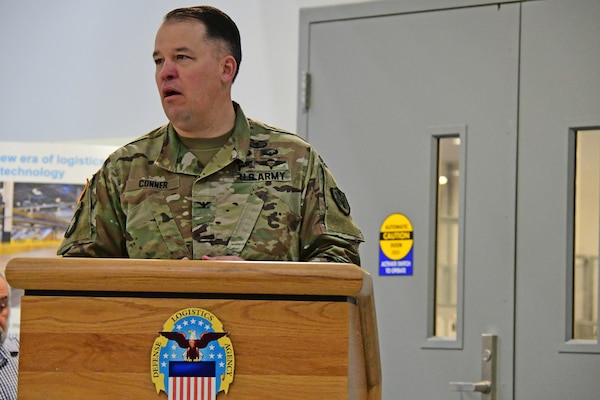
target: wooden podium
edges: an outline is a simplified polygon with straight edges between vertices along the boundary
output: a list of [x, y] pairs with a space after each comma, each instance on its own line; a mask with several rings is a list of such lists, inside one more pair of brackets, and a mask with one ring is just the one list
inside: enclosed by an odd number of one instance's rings
[[11, 286], [26, 290], [21, 302], [21, 345], [18, 395], [20, 400], [87, 399], [167, 399], [167, 394], [156, 389], [151, 379], [151, 355], [153, 344], [167, 319], [179, 310], [192, 307], [209, 311], [221, 321], [235, 351], [235, 375], [227, 393], [218, 393], [217, 400], [295, 400], [326, 399], [381, 400], [381, 371], [376, 317], [371, 276], [353, 264], [149, 260], [81, 258], [14, 258], [7, 264], [6, 275]]

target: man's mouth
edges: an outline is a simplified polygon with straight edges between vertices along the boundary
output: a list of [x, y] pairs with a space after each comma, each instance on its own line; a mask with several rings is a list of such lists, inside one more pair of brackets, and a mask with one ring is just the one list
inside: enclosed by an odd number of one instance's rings
[[167, 98], [178, 95], [182, 95], [180, 94], [182, 93], [175, 90], [168, 89], [163, 91], [163, 98], [167, 99]]

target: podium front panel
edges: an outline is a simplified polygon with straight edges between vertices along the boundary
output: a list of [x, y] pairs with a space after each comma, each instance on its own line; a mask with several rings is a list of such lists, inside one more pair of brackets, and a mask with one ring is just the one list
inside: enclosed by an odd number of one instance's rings
[[225, 400], [277, 399], [294, 400], [363, 398], [364, 368], [357, 308], [351, 299], [343, 298], [277, 296], [222, 298], [158, 297], [154, 294], [116, 295], [59, 293], [34, 293], [23, 296], [21, 307], [21, 352], [19, 382], [19, 399], [29, 400], [70, 399], [167, 399], [165, 392], [157, 393], [151, 378], [151, 353], [153, 344], [167, 319], [177, 311], [188, 308], [204, 309], [217, 316], [231, 341], [235, 352], [235, 377], [227, 393], [220, 392], [216, 399]]

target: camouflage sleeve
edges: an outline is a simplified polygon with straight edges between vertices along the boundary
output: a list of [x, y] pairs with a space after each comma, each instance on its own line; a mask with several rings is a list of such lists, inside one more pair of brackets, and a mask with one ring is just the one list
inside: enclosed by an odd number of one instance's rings
[[302, 261], [325, 262], [339, 262], [360, 265], [359, 244], [364, 241], [362, 233], [353, 220], [350, 214], [350, 206], [344, 193], [339, 189], [335, 180], [327, 167], [318, 155], [314, 153], [314, 157], [309, 174], [309, 181], [305, 195], [303, 206], [303, 218], [301, 234], [301, 257]]
[[110, 169], [107, 162], [93, 177], [84, 190], [78, 204], [62, 243], [58, 250], [57, 255], [80, 257], [128, 257], [124, 237], [124, 215], [120, 205], [119, 195], [120, 191], [116, 186], [115, 179], [111, 179]]

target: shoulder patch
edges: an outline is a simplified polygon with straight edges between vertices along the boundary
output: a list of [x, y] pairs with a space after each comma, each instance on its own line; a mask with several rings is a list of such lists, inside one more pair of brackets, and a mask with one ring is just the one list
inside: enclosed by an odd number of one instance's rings
[[350, 215], [350, 206], [346, 196], [339, 188], [335, 187], [330, 189], [333, 198], [340, 211], [346, 216]]
[[89, 185], [90, 183], [89, 179], [86, 179], [86, 183], [77, 201], [77, 206], [70, 223], [65, 232], [64, 238], [68, 238], [72, 235], [76, 228], [80, 213], [82, 212], [83, 204], [82, 200], [83, 200], [86, 194], [89, 189]]
[[83, 207], [83, 203], [80, 201], [78, 204], [76, 209], [72, 217], [71, 221], [64, 234], [64, 238], [70, 238], [77, 226], [77, 223], [79, 219], [79, 216], [81, 212]]

